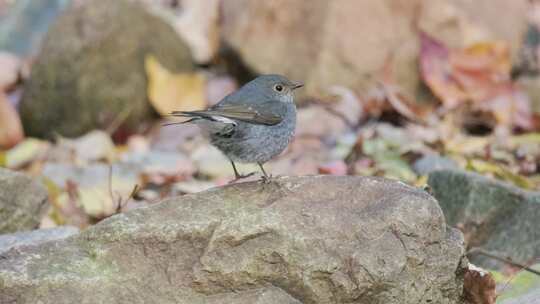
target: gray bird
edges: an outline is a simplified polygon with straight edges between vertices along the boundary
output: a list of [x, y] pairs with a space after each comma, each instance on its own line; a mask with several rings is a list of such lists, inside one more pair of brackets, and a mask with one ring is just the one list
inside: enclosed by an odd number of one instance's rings
[[206, 110], [196, 111], [174, 111], [170, 115], [191, 118], [183, 123], [195, 123], [208, 133], [211, 143], [223, 152], [229, 159], [232, 165], [236, 180], [250, 176], [254, 174], [240, 175], [236, 168], [235, 162], [250, 163], [257, 163], [263, 174], [263, 181], [268, 181], [270, 177], [264, 169], [263, 164], [283, 151], [287, 146], [294, 133], [296, 124], [296, 107], [294, 101], [294, 90], [301, 88], [303, 84], [291, 81], [280, 75], [262, 75], [251, 81], [223, 99], [217, 104]]

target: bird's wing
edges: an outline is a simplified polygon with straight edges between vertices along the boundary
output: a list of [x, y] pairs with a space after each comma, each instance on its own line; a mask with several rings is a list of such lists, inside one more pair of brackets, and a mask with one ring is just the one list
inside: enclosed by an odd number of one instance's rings
[[274, 125], [279, 124], [283, 119], [275, 113], [274, 106], [262, 104], [255, 106], [250, 106], [235, 104], [219, 104], [207, 110], [197, 111], [175, 111], [170, 114], [174, 116], [191, 117], [197, 117], [225, 123], [230, 119], [230, 123], [234, 123], [234, 120], [255, 124], [270, 125]]

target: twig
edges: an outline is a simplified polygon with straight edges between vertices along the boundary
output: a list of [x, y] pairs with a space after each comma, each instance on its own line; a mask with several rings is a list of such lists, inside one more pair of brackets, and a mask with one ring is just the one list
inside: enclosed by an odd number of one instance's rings
[[133, 199], [136, 194], [138, 193], [139, 189], [139, 185], [137, 184], [135, 184], [130, 194], [126, 199], [125, 201], [122, 201], [122, 199], [120, 199], [117, 205], [116, 213], [117, 213], [121, 212], [123, 207], [129, 202], [129, 200]]
[[467, 255], [472, 254], [479, 254], [505, 263], [522, 269], [540, 276], [540, 271], [533, 269], [526, 265], [521, 263], [515, 262], [507, 258], [504, 258], [479, 248], [473, 248], [467, 252]]
[[121, 212], [123, 207], [138, 193], [139, 189], [139, 185], [135, 184], [129, 196], [124, 200], [121, 195], [118, 195], [118, 199], [115, 199], [115, 194], [114, 196], [112, 181], [113, 173], [113, 169], [112, 165], [109, 165], [109, 171], [108, 182], [109, 194], [112, 202], [116, 204], [115, 213], [119, 213]]

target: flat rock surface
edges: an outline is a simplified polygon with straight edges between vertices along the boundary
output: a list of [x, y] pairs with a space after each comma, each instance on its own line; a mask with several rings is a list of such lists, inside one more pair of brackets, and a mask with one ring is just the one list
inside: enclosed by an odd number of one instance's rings
[[276, 178], [272, 183], [248, 182], [169, 199], [153, 206], [141, 208], [109, 218], [73, 237], [58, 241], [6, 253], [0, 261], [0, 303], [120, 303], [421, 303], [459, 303], [462, 286], [463, 239], [458, 230], [447, 228], [442, 212], [436, 200], [425, 192], [398, 182], [379, 178], [313, 176]]
[[5, 169], [0, 168], [0, 234], [34, 229], [39, 225], [41, 217], [46, 210], [48, 195], [46, 188], [42, 184], [23, 174]]

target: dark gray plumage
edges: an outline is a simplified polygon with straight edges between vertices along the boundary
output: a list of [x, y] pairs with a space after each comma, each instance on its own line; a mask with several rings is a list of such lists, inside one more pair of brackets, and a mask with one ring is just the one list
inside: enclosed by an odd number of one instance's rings
[[252, 163], [258, 163], [264, 175], [263, 179], [268, 180], [268, 176], [263, 168], [263, 164], [283, 151], [287, 146], [294, 133], [296, 124], [296, 107], [294, 103], [294, 90], [304, 85], [293, 82], [281, 75], [263, 75], [242, 86], [239, 90], [227, 96], [216, 105], [206, 110], [198, 111], [175, 111], [171, 115], [190, 118], [187, 122], [195, 123], [208, 132], [211, 143], [223, 152], [230, 159], [237, 180], [249, 176], [254, 173], [244, 176], [240, 175], [236, 169], [235, 162]]

